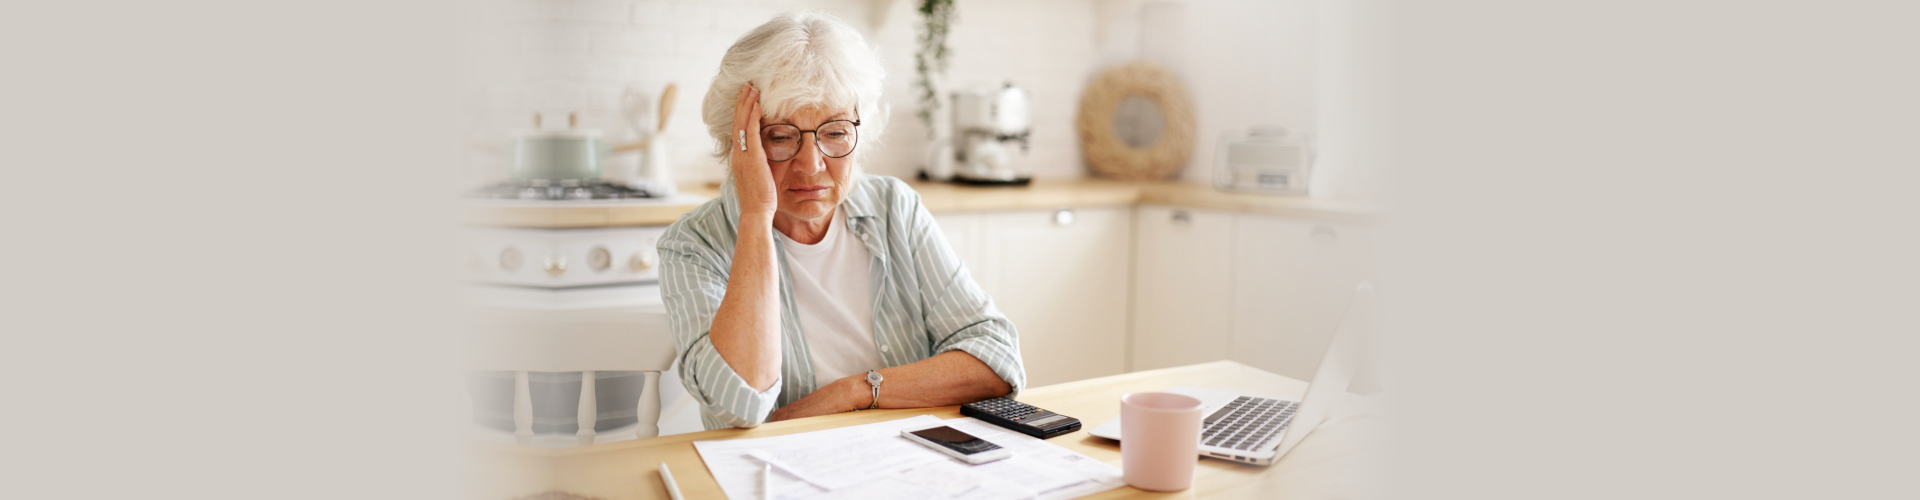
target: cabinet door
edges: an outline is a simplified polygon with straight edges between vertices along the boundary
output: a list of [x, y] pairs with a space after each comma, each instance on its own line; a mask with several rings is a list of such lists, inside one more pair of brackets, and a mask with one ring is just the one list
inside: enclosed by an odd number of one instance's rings
[[1136, 209], [1136, 249], [1131, 370], [1153, 369], [1229, 359], [1231, 336], [1231, 300], [1233, 214], [1220, 212], [1150, 205]]
[[1321, 223], [1242, 214], [1235, 219], [1232, 359], [1236, 361], [1299, 380], [1310, 380], [1344, 312], [1355, 284], [1368, 276], [1368, 234], [1362, 227]]
[[975, 276], [976, 281], [980, 279], [981, 269], [979, 256], [981, 215], [976, 213], [941, 213], [934, 216], [935, 221], [948, 243], [970, 273]]
[[1021, 348], [1030, 386], [1040, 386], [1120, 373], [1124, 371], [1126, 335], [1131, 222], [1128, 208], [1012, 212], [985, 214], [981, 221], [981, 270], [978, 281], [1019, 330]]

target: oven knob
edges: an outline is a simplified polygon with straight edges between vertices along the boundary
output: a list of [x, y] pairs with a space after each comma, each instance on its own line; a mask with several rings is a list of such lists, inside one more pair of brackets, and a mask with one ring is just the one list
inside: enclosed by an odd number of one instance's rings
[[611, 266], [611, 260], [610, 251], [602, 246], [596, 246], [590, 250], [587, 256], [587, 261], [591, 270], [597, 273], [607, 271]]
[[647, 272], [654, 264], [654, 260], [653, 256], [643, 251], [636, 251], [630, 258], [628, 263], [631, 271], [637, 273]]
[[557, 277], [565, 273], [567, 269], [567, 264], [565, 258], [561, 256], [554, 255], [548, 256], [544, 264], [544, 271], [551, 276]]
[[509, 246], [501, 251], [498, 261], [499, 267], [503, 270], [509, 273], [517, 271], [523, 263], [523, 255], [517, 247]]

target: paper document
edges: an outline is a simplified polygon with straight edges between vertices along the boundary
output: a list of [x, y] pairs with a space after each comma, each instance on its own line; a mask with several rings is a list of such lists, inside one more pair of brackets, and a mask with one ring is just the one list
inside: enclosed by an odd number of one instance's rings
[[[772, 497], [779, 500], [804, 500], [832, 498], [920, 498], [966, 500], [1064, 500], [1112, 489], [1123, 484], [1119, 469], [1042, 440], [1002, 429], [971, 418], [944, 420], [926, 415], [843, 428], [764, 438], [693, 442], [696, 448], [726, 495], [735, 500], [759, 499], [761, 494], [760, 474], [764, 464], [773, 464]], [[980, 465], [966, 464], [899, 436], [902, 429], [941, 423], [1009, 449], [1013, 457]]]
[[[930, 450], [899, 436], [902, 426], [888, 426], [852, 433], [844, 432], [834, 435], [831, 440], [815, 439], [808, 446], [792, 446], [769, 450], [773, 464], [797, 474], [800, 478], [828, 490], [835, 490], [874, 479], [923, 462], [934, 461], [946, 458], [936, 453], [924, 453]], [[928, 423], [937, 422], [937, 418], [926, 416]], [[810, 433], [814, 434], [840, 431], [839, 430]]]

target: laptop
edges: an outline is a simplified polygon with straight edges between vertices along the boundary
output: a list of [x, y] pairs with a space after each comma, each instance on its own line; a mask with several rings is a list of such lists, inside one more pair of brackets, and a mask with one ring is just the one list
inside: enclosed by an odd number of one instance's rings
[[[1285, 455], [1329, 415], [1341, 392], [1345, 392], [1355, 373], [1363, 344], [1362, 319], [1370, 302], [1371, 284], [1361, 283], [1356, 288], [1304, 397], [1297, 400], [1198, 387], [1176, 386], [1165, 392], [1187, 395], [1200, 400], [1203, 406], [1202, 434], [1199, 449], [1200, 456], [1220, 458], [1258, 465], [1270, 465]], [[1121, 418], [1115, 418], [1091, 430], [1092, 435], [1115, 440], [1121, 440]]]

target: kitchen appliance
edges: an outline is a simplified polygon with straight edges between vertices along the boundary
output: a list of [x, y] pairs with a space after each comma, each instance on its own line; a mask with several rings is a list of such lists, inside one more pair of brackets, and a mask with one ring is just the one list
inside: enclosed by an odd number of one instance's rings
[[583, 201], [654, 198], [659, 196], [646, 190], [596, 179], [515, 179], [487, 186], [470, 192], [470, 197], [500, 200], [563, 201]]
[[1030, 147], [1030, 105], [1027, 92], [1009, 82], [998, 89], [979, 89], [953, 93], [953, 141], [954, 161], [951, 180], [958, 183], [989, 185], [1025, 185], [1031, 181], [1032, 167], [1026, 157]]
[[664, 226], [558, 229], [496, 228], [472, 228], [466, 234], [464, 276], [478, 286], [471, 288], [473, 298], [482, 303], [528, 307], [555, 308], [628, 307], [659, 302], [657, 240], [668, 229]]
[[1223, 133], [1218, 145], [1214, 183], [1218, 190], [1267, 194], [1307, 194], [1312, 162], [1312, 152], [1303, 139], [1282, 127], [1272, 126], [1256, 126], [1246, 130], [1231, 130]]
[[577, 128], [577, 115], [569, 114], [567, 128], [562, 130], [542, 130], [540, 116], [535, 114], [533, 129], [516, 134], [511, 153], [512, 160], [508, 180], [471, 191], [469, 197], [503, 200], [566, 201], [654, 198], [667, 195], [656, 190], [601, 180], [605, 158], [615, 153], [639, 150], [647, 147], [644, 141], [614, 145], [602, 140], [599, 131]]

